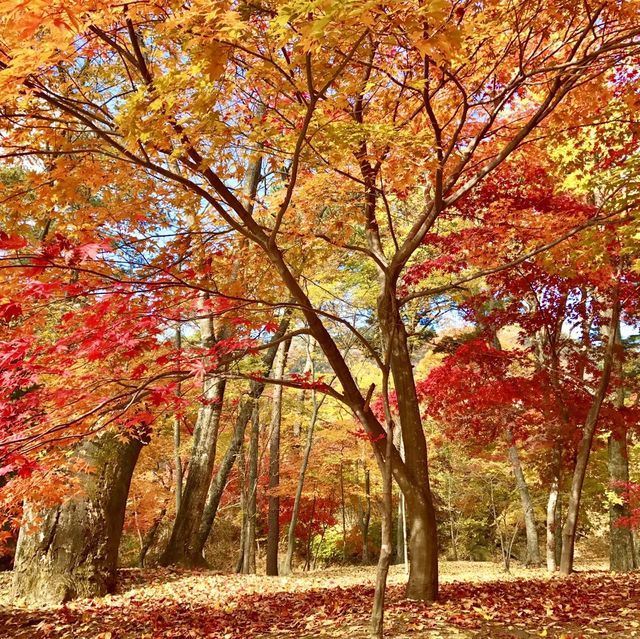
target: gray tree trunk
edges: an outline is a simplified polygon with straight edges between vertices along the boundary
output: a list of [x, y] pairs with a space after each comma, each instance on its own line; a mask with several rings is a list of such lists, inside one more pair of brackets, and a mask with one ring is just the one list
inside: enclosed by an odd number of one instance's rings
[[299, 511], [304, 485], [306, 473], [312, 448], [314, 432], [320, 407], [325, 397], [318, 403], [315, 389], [312, 394], [313, 409], [307, 433], [307, 438], [295, 496], [291, 519], [288, 530], [287, 541], [287, 549], [285, 558], [282, 568], [282, 575], [288, 575], [291, 573], [296, 541], [295, 536], [295, 529], [297, 524]]
[[507, 441], [509, 445], [508, 452], [509, 459], [515, 476], [516, 484], [519, 494], [524, 517], [526, 537], [527, 553], [526, 564], [537, 566], [541, 563], [538, 536], [534, 507], [522, 468], [517, 448], [515, 447], [511, 430], [508, 428], [506, 432]]
[[133, 439], [124, 442], [112, 433], [104, 433], [82, 443], [75, 454], [95, 468], [95, 472], [79, 477], [85, 493], [71, 498], [55, 507], [38, 511], [34, 504], [25, 503], [23, 524], [18, 539], [13, 579], [13, 592], [16, 597], [23, 598], [29, 603], [59, 604], [76, 598], [102, 596], [115, 588], [118, 551], [131, 479], [142, 445], [141, 440]]
[[[622, 499], [619, 503], [610, 503], [610, 570], [620, 572], [627, 572], [636, 569], [636, 562], [633, 535], [629, 526], [621, 526], [617, 523], [621, 518], [630, 516], [627, 504]], [[609, 437], [608, 446], [608, 458], [609, 478], [611, 482], [622, 482], [627, 483], [629, 479], [629, 472], [627, 435], [626, 431], [621, 435], [612, 433]], [[613, 488], [614, 492], [621, 492], [620, 489]]]
[[548, 572], [554, 573], [558, 567], [557, 557], [558, 555], [558, 540], [561, 539], [561, 525], [559, 515], [559, 500], [560, 478], [562, 459], [561, 443], [558, 440], [554, 445], [552, 463], [552, 475], [547, 504], [546, 517], [546, 563]]
[[[176, 414], [174, 417], [174, 452], [175, 474], [175, 492], [176, 512], [180, 511], [182, 499], [183, 479], [183, 475], [182, 462], [180, 454], [181, 438], [181, 424], [179, 416]], [[175, 336], [175, 346], [178, 351], [182, 348], [182, 338], [181, 325], [177, 326]], [[181, 384], [178, 382], [177, 393], [179, 397], [181, 393]]]
[[393, 484], [391, 451], [393, 436], [393, 423], [388, 419], [386, 443], [387, 441], [386, 454], [383, 461], [381, 454], [376, 456], [383, 480], [383, 491], [381, 529], [381, 541], [380, 552], [377, 567], [374, 600], [371, 619], [371, 637], [375, 639], [382, 639], [384, 624], [384, 610], [387, 578], [392, 556], [392, 530], [393, 524], [392, 501], [392, 488]]
[[245, 527], [242, 574], [256, 574], [256, 521], [257, 511], [256, 504], [257, 498], [258, 460], [259, 432], [260, 428], [259, 419], [258, 403], [255, 401], [252, 417], [252, 425], [248, 456], [248, 474], [246, 488], [246, 496], [244, 517]]
[[[280, 498], [277, 493], [279, 486], [280, 452], [280, 438], [282, 415], [283, 386], [275, 384], [272, 406], [270, 442], [269, 451], [269, 488], [270, 492], [268, 504], [268, 527], [266, 553], [266, 575], [278, 576], [278, 551], [280, 535], [279, 519], [280, 511]], [[287, 340], [279, 348], [274, 370], [274, 378], [279, 379], [283, 378], [291, 340]]]
[[[619, 524], [620, 519], [630, 516], [628, 505], [620, 495], [623, 491], [618, 484], [627, 484], [629, 480], [628, 431], [626, 427], [617, 432], [613, 432], [609, 435], [608, 444], [608, 462], [609, 478], [612, 489], [621, 498], [616, 502], [612, 501], [610, 505], [610, 570], [620, 572], [627, 572], [633, 570], [637, 567], [637, 563], [632, 532], [630, 527]], [[615, 373], [620, 385], [616, 395], [616, 407], [620, 409], [624, 407], [623, 364], [623, 348], [619, 327], [616, 342], [615, 364]]]
[[368, 565], [370, 561], [369, 556], [368, 542], [371, 513], [370, 471], [365, 466], [364, 473], [364, 504], [360, 494], [357, 501], [358, 507], [358, 521], [360, 529], [362, 541], [362, 546], [361, 561], [363, 565]]

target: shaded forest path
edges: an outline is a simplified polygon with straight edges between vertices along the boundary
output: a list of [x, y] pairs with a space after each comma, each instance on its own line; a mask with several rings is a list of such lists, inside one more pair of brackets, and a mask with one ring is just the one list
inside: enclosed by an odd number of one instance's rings
[[[80, 600], [61, 607], [27, 608], [10, 601], [6, 592], [10, 575], [2, 575], [0, 603], [0, 637], [18, 639], [42, 637], [108, 639], [200, 638], [224, 639], [289, 637], [296, 638], [365, 637], [373, 592], [374, 567], [325, 570], [283, 578], [230, 575], [188, 571], [158, 570], [122, 570], [118, 594], [101, 598]], [[614, 575], [602, 570], [589, 570], [564, 579], [547, 577], [542, 570], [515, 569], [512, 576], [504, 576], [495, 564], [466, 562], [444, 562], [442, 566], [442, 595], [439, 604], [429, 607], [402, 599], [403, 568], [392, 569], [385, 627], [388, 637], [495, 637], [576, 639], [586, 637], [640, 637], [640, 574]]]

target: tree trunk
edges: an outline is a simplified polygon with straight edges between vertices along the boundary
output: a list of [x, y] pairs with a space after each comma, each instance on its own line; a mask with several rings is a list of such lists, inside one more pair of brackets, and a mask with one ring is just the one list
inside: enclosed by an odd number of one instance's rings
[[344, 474], [343, 463], [341, 459], [340, 466], [340, 484], [341, 504], [342, 526], [342, 539], [343, 545], [342, 552], [344, 562], [346, 560], [347, 552], [346, 519], [346, 506], [345, 502], [344, 479]]
[[[620, 572], [627, 572], [636, 569], [634, 545], [632, 531], [628, 525], [618, 525], [618, 519], [629, 516], [628, 506], [621, 497], [619, 501], [613, 501], [610, 505], [610, 570]], [[629, 479], [629, 471], [627, 437], [627, 432], [625, 428], [623, 433], [619, 434], [615, 433], [610, 434], [608, 444], [608, 458], [609, 478], [614, 492], [623, 492], [616, 486], [617, 482], [628, 483]]]
[[370, 475], [370, 471], [365, 467], [364, 471], [365, 493], [364, 506], [363, 506], [361, 497], [358, 495], [358, 520], [361, 533], [362, 543], [362, 548], [361, 561], [363, 565], [369, 565], [368, 539], [371, 511]]
[[[266, 554], [266, 575], [278, 576], [278, 551], [280, 535], [279, 521], [280, 509], [280, 498], [278, 493], [279, 485], [280, 459], [280, 438], [282, 415], [282, 407], [283, 387], [275, 384], [272, 409], [269, 455], [269, 481], [268, 526]], [[279, 348], [274, 370], [274, 375], [277, 380], [283, 378], [291, 340], [287, 340]]]
[[244, 539], [243, 563], [242, 570], [243, 574], [256, 574], [256, 518], [257, 510], [256, 505], [257, 489], [258, 465], [259, 421], [258, 404], [256, 400], [254, 407], [252, 417], [252, 426], [249, 446], [248, 463], [248, 473], [246, 489], [245, 514], [246, 528]]
[[[395, 389], [397, 394], [401, 426], [408, 458], [404, 462], [394, 446], [391, 451], [393, 475], [406, 497], [411, 530], [409, 547], [412, 566], [407, 587], [407, 595], [411, 598], [426, 601], [436, 601], [438, 592], [438, 554], [436, 516], [429, 481], [427, 450], [413, 374], [407, 343], [407, 335], [399, 313], [393, 284], [385, 285], [378, 302], [378, 315], [386, 343], [394, 334], [391, 364]], [[321, 320], [313, 305], [288, 266], [281, 251], [276, 248], [269, 248], [267, 254], [282, 280], [299, 306], [311, 333], [318, 343], [342, 387], [342, 398], [372, 438], [372, 446], [385, 454], [384, 446], [377, 438], [384, 433], [384, 429], [357, 384], [343, 355]]]
[[302, 464], [300, 469], [298, 483], [295, 496], [291, 519], [288, 530], [287, 543], [287, 550], [284, 562], [282, 568], [282, 575], [289, 575], [292, 570], [293, 555], [295, 550], [295, 532], [304, 485], [305, 478], [313, 443], [314, 432], [318, 414], [321, 404], [325, 397], [319, 402], [317, 401], [316, 392], [314, 389], [312, 393], [313, 409], [308, 429], [305, 449]]
[[517, 448], [515, 447], [512, 433], [509, 427], [506, 432], [506, 438], [509, 445], [508, 454], [514, 474], [520, 498], [523, 511], [525, 526], [527, 550], [526, 564], [537, 566], [541, 563], [537, 528], [534, 509], [527, 483], [522, 468]]
[[93, 467], [96, 472], [82, 475], [80, 479], [84, 492], [53, 508], [38, 512], [34, 505], [25, 503], [24, 518], [17, 545], [13, 581], [14, 595], [34, 604], [58, 604], [80, 597], [97, 597], [113, 591], [115, 586], [118, 551], [131, 479], [142, 445], [141, 440], [133, 439], [123, 442], [113, 433], [104, 433], [96, 438], [82, 442], [76, 454]]
[[458, 561], [457, 537], [456, 532], [454, 515], [455, 511], [453, 503], [452, 478], [449, 473], [447, 476], [447, 507], [449, 518], [449, 529], [451, 545], [452, 561]]
[[[221, 462], [217, 473], [214, 478], [210, 480], [206, 494], [206, 499], [193, 544], [194, 550], [200, 558], [200, 562], [204, 563], [203, 553], [206, 542], [212, 528], [217, 512], [218, 506], [244, 438], [245, 430], [253, 412], [254, 404], [262, 396], [266, 383], [254, 380], [250, 384], [248, 396], [242, 403], [235, 424], [233, 438]], [[280, 323], [278, 330], [271, 339], [273, 343], [269, 348], [263, 359], [263, 377], [269, 376], [277, 353], [280, 338], [285, 334], [288, 329], [291, 314], [287, 311]]]
[[[405, 463], [409, 481], [404, 487], [410, 529], [409, 534], [409, 551], [410, 567], [406, 594], [408, 598], [424, 601], [436, 601], [438, 592], [438, 548], [436, 516], [429, 480], [427, 448], [416, 391], [412, 365], [408, 348], [406, 331], [398, 312], [392, 313], [386, 311], [383, 303], [379, 312], [381, 318], [386, 316], [383, 329], [391, 348], [390, 364], [396, 395], [405, 453]], [[395, 326], [387, 325], [391, 321]]]
[[[608, 464], [610, 487], [618, 496], [618, 500], [612, 500], [610, 506], [610, 570], [620, 572], [629, 572], [637, 567], [633, 536], [631, 529], [628, 525], [619, 525], [619, 519], [629, 517], [629, 510], [628, 505], [621, 494], [624, 490], [623, 486], [629, 483], [628, 430], [625, 424], [617, 431], [611, 432], [608, 441]], [[615, 369], [615, 375], [619, 384], [616, 393], [615, 404], [617, 409], [624, 408], [623, 364], [624, 358], [623, 347], [619, 327], [616, 336]]]
[[146, 556], [154, 543], [161, 523], [166, 513], [166, 506], [164, 506], [158, 515], [154, 520], [150, 528], [145, 535], [141, 545], [139, 561], [139, 567], [145, 567]]
[[371, 620], [371, 637], [375, 639], [382, 639], [383, 635], [384, 609], [387, 578], [392, 555], [392, 528], [393, 524], [392, 507], [392, 467], [391, 450], [393, 434], [392, 422], [390, 420], [386, 438], [387, 444], [386, 454], [384, 460], [378, 455], [377, 459], [383, 479], [383, 494], [381, 528], [381, 545], [377, 568], [374, 599]]
[[[182, 501], [183, 475], [182, 463], [180, 454], [181, 438], [181, 424], [179, 416], [176, 414], [174, 417], [174, 452], [175, 474], [175, 491], [176, 513], [180, 511]], [[182, 344], [182, 338], [181, 325], [177, 326], [175, 336], [175, 345], [177, 350], [180, 351]], [[180, 396], [181, 392], [181, 385], [179, 381], [177, 389], [177, 395]]]
[[608, 338], [603, 359], [603, 368], [600, 381], [594, 395], [590, 409], [585, 421], [582, 437], [578, 447], [577, 456], [569, 496], [569, 502], [567, 508], [567, 515], [562, 534], [563, 540], [560, 568], [561, 575], [569, 575], [573, 570], [574, 552], [582, 490], [593, 439], [595, 432], [601, 407], [608, 389], [619, 325], [620, 306], [619, 299], [619, 291], [616, 286], [608, 333]]
[[560, 442], [556, 442], [554, 446], [552, 463], [553, 471], [547, 504], [546, 531], [546, 562], [548, 572], [552, 573], [557, 570], [557, 538], [562, 535], [557, 534], [560, 532], [558, 507], [560, 483], [561, 463], [561, 446]]
[[208, 487], [214, 466], [218, 431], [227, 380], [216, 378], [209, 378], [205, 380], [204, 394], [206, 404], [200, 408], [194, 432], [192, 450], [187, 476], [182, 495], [181, 506], [177, 513], [169, 542], [159, 561], [161, 565], [177, 564], [189, 567], [205, 565], [197, 543], [197, 535], [206, 503]]

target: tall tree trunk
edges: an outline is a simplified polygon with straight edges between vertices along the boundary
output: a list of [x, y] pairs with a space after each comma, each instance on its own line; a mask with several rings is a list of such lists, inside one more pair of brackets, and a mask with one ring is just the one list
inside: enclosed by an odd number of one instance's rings
[[393, 438], [393, 422], [389, 419], [386, 439], [387, 445], [385, 459], [377, 454], [377, 459], [383, 479], [383, 491], [381, 529], [381, 545], [377, 568], [374, 599], [371, 621], [371, 637], [375, 639], [382, 639], [383, 634], [384, 609], [387, 578], [392, 555], [392, 529], [393, 525], [392, 504], [392, 467], [391, 450]]
[[[176, 513], [180, 511], [182, 499], [183, 479], [183, 474], [182, 463], [180, 454], [181, 438], [181, 424], [179, 414], [174, 415], [174, 452], [175, 474], [175, 491]], [[181, 325], [177, 326], [175, 336], [175, 343], [176, 349], [180, 352], [182, 345], [182, 338]], [[181, 385], [179, 381], [177, 389], [178, 397], [181, 393]]]
[[240, 486], [240, 501], [241, 523], [239, 546], [239, 554], [237, 559], [235, 573], [241, 573], [243, 569], [246, 546], [245, 542], [247, 529], [246, 505], [247, 503], [247, 488], [245, 462], [245, 449], [243, 441], [238, 452], [238, 471]]
[[546, 519], [546, 562], [548, 572], [552, 573], [557, 570], [557, 538], [561, 538], [558, 507], [559, 503], [560, 477], [562, 462], [562, 456], [561, 443], [558, 439], [554, 445], [553, 449], [552, 468], [552, 475], [547, 504]]
[[452, 556], [451, 557], [452, 561], [458, 561], [457, 537], [456, 533], [454, 515], [455, 510], [454, 508], [453, 501], [452, 478], [450, 472], [447, 476], [447, 507], [449, 518], [449, 530]]
[[[209, 481], [205, 503], [193, 542], [194, 550], [200, 558], [200, 562], [204, 562], [203, 551], [217, 513], [218, 506], [244, 438], [246, 427], [253, 412], [254, 404], [261, 397], [265, 387], [265, 382], [254, 380], [250, 384], [248, 396], [242, 403], [235, 423], [233, 437], [231, 442], [221, 462], [216, 475]], [[279, 341], [288, 330], [291, 314], [290, 312], [286, 312], [279, 325], [278, 331], [273, 335], [272, 342], [263, 359], [263, 377], [270, 376], [279, 345]]]
[[25, 503], [23, 524], [20, 531], [16, 553], [13, 581], [13, 594], [31, 603], [59, 604], [75, 598], [100, 596], [113, 591], [115, 586], [118, 551], [131, 479], [142, 445], [140, 439], [131, 439], [123, 442], [114, 433], [103, 433], [95, 438], [81, 443], [76, 454], [94, 468], [95, 472], [79, 477], [84, 493], [73, 497], [55, 507], [39, 512], [33, 504]]
[[390, 361], [405, 451], [405, 463], [409, 481], [404, 487], [410, 531], [408, 544], [410, 565], [406, 594], [408, 598], [425, 601], [436, 601], [438, 592], [438, 546], [436, 517], [429, 479], [427, 448], [416, 391], [414, 375], [407, 342], [407, 333], [397, 310], [386, 310], [384, 303], [380, 305], [379, 315], [383, 319], [383, 329], [391, 354]]
[[[300, 450], [300, 440], [302, 432], [301, 425], [305, 409], [305, 403], [307, 395], [307, 389], [300, 389], [298, 402], [299, 402], [298, 414], [299, 418], [293, 420], [293, 435], [294, 441], [293, 446], [296, 451]], [[303, 372], [303, 377], [306, 377], [312, 373], [313, 369], [313, 358], [316, 346], [315, 340], [309, 340], [306, 350], [306, 357]]]
[[205, 382], [204, 395], [206, 404], [200, 408], [194, 432], [192, 450], [187, 476], [183, 491], [181, 506], [177, 513], [169, 542], [159, 561], [160, 565], [178, 564], [190, 567], [205, 565], [197, 543], [197, 535], [206, 503], [208, 487], [214, 466], [218, 433], [226, 384], [226, 380], [218, 378], [207, 378]]
[[361, 496], [358, 496], [358, 521], [361, 533], [362, 545], [361, 561], [364, 566], [369, 564], [368, 540], [371, 511], [370, 473], [369, 469], [365, 467], [364, 470], [364, 505], [363, 505]]
[[579, 512], [583, 485], [594, 436], [601, 407], [606, 395], [609, 385], [619, 324], [620, 309], [619, 294], [619, 287], [616, 285], [608, 332], [608, 337], [603, 359], [603, 368], [598, 386], [594, 394], [591, 406], [585, 421], [582, 437], [578, 447], [577, 456], [569, 496], [569, 502], [567, 508], [567, 515], [562, 534], [563, 540], [560, 568], [561, 575], [569, 575], [573, 570], [574, 554]]
[[346, 561], [347, 551], [346, 521], [346, 505], [345, 501], [344, 478], [344, 474], [343, 463], [341, 459], [340, 466], [340, 483], [341, 505], [342, 527], [342, 541], [343, 547], [342, 549], [343, 561]]
[[527, 483], [522, 468], [517, 448], [514, 443], [513, 435], [510, 428], [507, 428], [506, 433], [507, 442], [509, 446], [508, 450], [508, 454], [514, 474], [521, 502], [524, 517], [527, 549], [527, 553], [526, 564], [536, 566], [541, 563], [537, 528], [534, 509]]
[[[626, 485], [629, 481], [628, 432], [626, 426], [616, 431], [610, 433], [608, 441], [608, 461], [609, 479], [611, 488], [618, 496], [619, 500], [610, 502], [610, 571], [627, 572], [636, 568], [636, 559], [632, 532], [629, 526], [619, 526], [619, 520], [629, 516], [628, 505], [621, 496], [622, 490], [620, 485]], [[623, 350], [619, 327], [618, 327], [615, 358], [615, 372], [619, 385], [616, 394], [615, 406], [619, 409], [624, 408], [623, 363]]]
[[295, 550], [295, 529], [297, 524], [301, 500], [304, 487], [305, 478], [313, 443], [314, 432], [319, 410], [324, 398], [319, 403], [317, 400], [316, 391], [312, 389], [312, 395], [313, 409], [308, 428], [305, 449], [299, 475], [290, 524], [289, 525], [287, 539], [287, 549], [285, 559], [282, 568], [282, 575], [289, 575], [292, 570], [293, 555]]
[[256, 574], [256, 520], [257, 510], [256, 506], [257, 490], [258, 469], [259, 419], [258, 402], [255, 401], [252, 417], [252, 426], [249, 446], [248, 463], [248, 472], [246, 492], [245, 512], [246, 530], [244, 540], [243, 562], [242, 571], [243, 574]]
[[[634, 542], [632, 532], [629, 526], [620, 526], [618, 522], [621, 518], [629, 516], [629, 508], [621, 498], [619, 502], [611, 502], [610, 507], [610, 570], [620, 572], [626, 572], [636, 569]], [[615, 486], [617, 482], [628, 483], [629, 479], [628, 448], [627, 443], [627, 434], [626, 428], [622, 434], [610, 433], [608, 444], [608, 458], [609, 478], [615, 492], [623, 492]]]
[[[396, 533], [396, 551], [395, 564], [404, 564], [406, 574], [408, 574], [409, 565], [408, 560], [407, 537], [407, 524], [406, 501], [403, 491], [399, 490], [398, 509], [398, 517]], [[401, 459], [404, 460], [404, 444], [402, 440], [402, 436], [401, 429], [397, 428], [394, 431], [395, 445], [399, 452]]]
[[[280, 438], [282, 415], [283, 386], [275, 384], [272, 406], [271, 427], [269, 451], [269, 480], [268, 527], [266, 553], [266, 575], [278, 576], [278, 551], [280, 535], [279, 519], [280, 511], [280, 498], [278, 493], [279, 485], [280, 461]], [[291, 340], [287, 340], [279, 348], [274, 369], [274, 375], [276, 379], [283, 379], [285, 368]]]

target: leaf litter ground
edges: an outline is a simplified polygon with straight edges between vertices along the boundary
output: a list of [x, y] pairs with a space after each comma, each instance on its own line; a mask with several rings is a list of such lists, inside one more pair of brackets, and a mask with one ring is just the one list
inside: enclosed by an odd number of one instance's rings
[[[301, 639], [341, 637], [359, 639], [367, 637], [367, 626], [373, 592], [374, 567], [324, 570], [281, 578], [160, 569], [121, 570], [118, 593], [100, 598], [78, 600], [65, 606], [28, 608], [8, 597], [9, 574], [5, 574], [0, 582], [0, 638], [116, 639], [197, 638], [226, 639], [287, 637]], [[390, 574], [385, 629], [388, 637], [466, 638], [471, 637], [575, 639], [600, 636], [640, 638], [640, 574], [617, 575], [593, 568], [567, 578], [549, 577], [541, 570], [514, 569], [514, 575], [503, 575], [494, 563], [446, 562], [442, 564], [441, 600], [435, 605], [427, 606], [403, 599], [404, 570], [395, 566]]]

